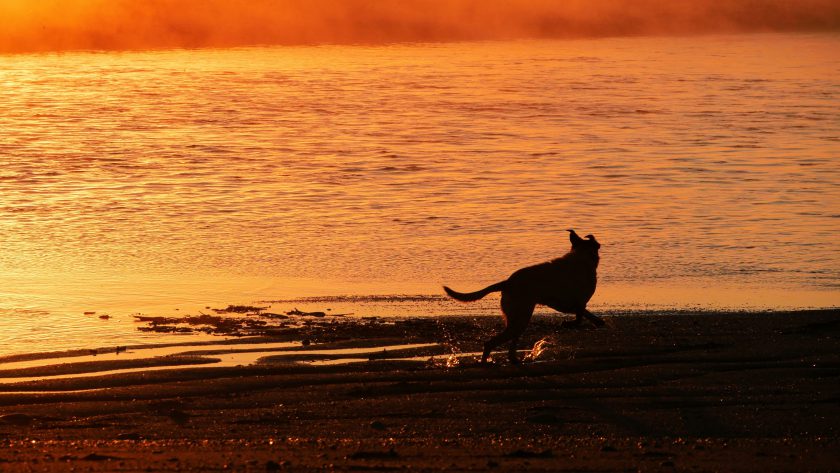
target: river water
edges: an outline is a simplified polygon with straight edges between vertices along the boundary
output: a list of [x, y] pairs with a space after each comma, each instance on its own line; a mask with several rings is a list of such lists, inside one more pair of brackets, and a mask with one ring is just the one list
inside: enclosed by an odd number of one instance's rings
[[[441, 283], [469, 291], [504, 278], [516, 268], [557, 257], [568, 250], [567, 227], [602, 241], [600, 286], [591, 304], [595, 311], [635, 307], [770, 308], [837, 307], [840, 300], [840, 34], [829, 33], [349, 46], [271, 47], [214, 50], [0, 55], [0, 320], [0, 352], [6, 353], [146, 340], [134, 329], [130, 315], [183, 313], [218, 304], [336, 295], [439, 294]], [[393, 310], [404, 315], [460, 311], [434, 300]]]

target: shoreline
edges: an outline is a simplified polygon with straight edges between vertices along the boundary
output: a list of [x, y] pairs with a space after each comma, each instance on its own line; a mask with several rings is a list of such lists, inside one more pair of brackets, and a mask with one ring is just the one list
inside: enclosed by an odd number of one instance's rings
[[[246, 367], [299, 363], [302, 370], [311, 362], [327, 364], [341, 364], [343, 360], [373, 360], [375, 349], [391, 350], [384, 358], [423, 361], [422, 356], [450, 358], [456, 364], [471, 357], [463, 356], [467, 352], [480, 353], [482, 336], [485, 340], [501, 327], [502, 319], [498, 316], [385, 317], [341, 318], [321, 315], [301, 317], [292, 325], [287, 318], [274, 313], [254, 314], [243, 310], [212, 317], [208, 324], [197, 327], [193, 315], [180, 318], [144, 317], [149, 325], [137, 329], [147, 331], [198, 330], [216, 335], [218, 340], [203, 340], [132, 345], [0, 356], [0, 394], [7, 387], [14, 391], [17, 378], [35, 385], [42, 376], [45, 383], [77, 374], [81, 377], [97, 377], [99, 372], [119, 375], [121, 370], [140, 373], [146, 367], [150, 371], [174, 367], [193, 368]], [[602, 314], [610, 327], [613, 321], [626, 318], [648, 320], [680, 318], [760, 318], [769, 319], [829, 316], [840, 313], [840, 309], [814, 309], [791, 311], [757, 311], [673, 310], [669, 311], [627, 310]], [[543, 338], [538, 336], [540, 331], [530, 327], [519, 346], [520, 357], [533, 355], [536, 343], [556, 343], [551, 334], [564, 332], [558, 325], [570, 316], [536, 314], [531, 326], [542, 326]], [[258, 314], [272, 318], [283, 317], [277, 326], [253, 322]], [[404, 349], [416, 343], [431, 345], [420, 352]], [[399, 356], [400, 350], [406, 351], [404, 356]]]
[[[0, 368], [9, 363], [77, 357], [114, 353], [118, 351], [184, 347], [194, 347], [198, 349], [205, 346], [242, 345], [253, 343], [298, 342], [305, 338], [299, 326], [281, 323], [280, 328], [288, 328], [283, 332], [272, 330], [268, 334], [258, 328], [251, 333], [241, 333], [237, 329], [250, 323], [246, 316], [255, 314], [240, 314], [220, 311], [219, 323], [199, 325], [188, 321], [192, 319], [202, 319], [206, 314], [175, 317], [154, 317], [134, 315], [137, 331], [153, 333], [156, 327], [163, 327], [156, 331], [162, 335], [192, 326], [191, 331], [182, 331], [183, 341], [166, 340], [161, 342], [97, 345], [50, 351], [21, 352], [0, 355]], [[762, 315], [806, 316], [815, 314], [840, 313], [839, 307], [813, 307], [792, 309], [716, 308], [712, 309], [694, 308], [627, 308], [598, 311], [597, 316], [610, 320], [619, 317], [684, 317]], [[502, 320], [500, 310], [494, 306], [485, 313], [463, 315], [447, 314], [443, 315], [347, 316], [341, 313], [336, 317], [327, 312], [325, 317], [301, 317], [296, 322], [308, 326], [340, 323], [352, 333], [362, 321], [390, 324], [417, 321], [428, 321], [447, 320], [473, 323], [474, 325], [491, 326], [494, 320], [501, 324]], [[570, 314], [561, 314], [551, 310], [538, 308], [534, 315], [535, 319], [547, 320], [569, 318]], [[201, 334], [211, 337], [190, 339], [192, 334]], [[158, 325], [151, 319], [166, 320]], [[267, 313], [268, 318], [279, 314]]]
[[[313, 469], [384, 471], [407, 468], [423, 471], [546, 471], [592, 469], [600, 471], [681, 469], [747, 471], [835, 470], [840, 463], [840, 310], [798, 312], [693, 314], [612, 317], [606, 329], [560, 329], [561, 317], [536, 317], [520, 345], [524, 352], [540, 340], [548, 340], [535, 362], [511, 366], [500, 351], [491, 365], [482, 367], [469, 355], [447, 366], [445, 360], [400, 359], [404, 355], [428, 355], [429, 351], [381, 353], [369, 361], [337, 365], [313, 365], [302, 362], [271, 360], [243, 367], [179, 367], [162, 371], [28, 383], [0, 394], [0, 441], [9, 447], [0, 456], [5, 471], [23, 471], [36, 460], [47, 469], [60, 470], [75, 466], [98, 471], [139, 471], [146, 468], [191, 471], [225, 467], [238, 471], [309, 471]], [[458, 317], [441, 320], [408, 319], [401, 323], [357, 325], [344, 334], [327, 325], [309, 331], [312, 345], [294, 350], [302, 354], [320, 349], [399, 342], [439, 342], [461, 353], [471, 353], [501, 325], [498, 317]]]
[[[158, 292], [146, 294], [147, 286], [136, 288], [145, 299], [135, 301], [120, 293], [131, 288], [86, 293], [81, 287], [73, 297], [85, 296], [83, 303], [63, 293], [51, 294], [50, 303], [45, 303], [44, 296], [35, 299], [23, 292], [0, 308], [0, 318], [8, 324], [0, 338], [0, 364], [9, 356], [38, 352], [154, 344], [163, 342], [180, 343], [196, 340], [213, 342], [217, 340], [214, 333], [174, 330], [167, 334], [139, 331], [137, 317], [171, 318], [211, 316], [231, 303], [268, 307], [268, 311], [283, 314], [294, 309], [351, 315], [347, 318], [370, 317], [395, 318], [454, 316], [499, 316], [499, 299], [493, 295], [470, 304], [459, 303], [430, 288], [379, 288], [386, 293], [344, 291], [340, 285], [337, 295], [302, 296], [278, 298], [276, 294], [284, 292], [273, 285], [259, 291], [241, 289], [237, 284], [234, 289], [221, 290], [218, 295], [200, 295], [195, 291], [162, 297]], [[822, 290], [758, 289], [751, 286], [738, 290], [725, 286], [710, 293], [701, 286], [664, 283], [660, 285], [608, 286], [600, 288], [590, 308], [594, 313], [607, 315], [646, 314], [688, 312], [742, 312], [830, 310], [840, 307], [836, 291]], [[461, 283], [458, 287], [474, 287], [481, 284]], [[552, 310], [542, 308], [544, 315], [556, 315]], [[220, 285], [217, 281], [208, 283], [212, 288]], [[8, 281], [12, 287], [16, 281]]]

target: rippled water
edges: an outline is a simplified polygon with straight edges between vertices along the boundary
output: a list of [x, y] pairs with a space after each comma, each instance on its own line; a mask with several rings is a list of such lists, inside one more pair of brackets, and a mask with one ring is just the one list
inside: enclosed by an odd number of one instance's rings
[[568, 250], [566, 228], [595, 234], [602, 243], [601, 285], [592, 303], [620, 307], [634, 304], [783, 307], [840, 306], [840, 35], [818, 34], [334, 47], [282, 47], [217, 50], [0, 56], [0, 316], [12, 323], [0, 340], [48, 344], [84, 333], [91, 337], [128, 336], [131, 324], [104, 326], [96, 319], [79, 320], [82, 309], [124, 314], [228, 302], [339, 294], [436, 293], [441, 282], [468, 289], [504, 278], [517, 267], [550, 259]]

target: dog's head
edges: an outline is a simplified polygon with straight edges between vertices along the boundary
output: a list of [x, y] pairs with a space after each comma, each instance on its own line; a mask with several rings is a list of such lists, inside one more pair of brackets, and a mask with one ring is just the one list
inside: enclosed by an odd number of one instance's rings
[[584, 238], [581, 238], [573, 229], [569, 229], [570, 239], [572, 246], [572, 251], [578, 251], [585, 252], [591, 255], [596, 262], [596, 264], [599, 260], [599, 253], [600, 245], [593, 235], [588, 235]]

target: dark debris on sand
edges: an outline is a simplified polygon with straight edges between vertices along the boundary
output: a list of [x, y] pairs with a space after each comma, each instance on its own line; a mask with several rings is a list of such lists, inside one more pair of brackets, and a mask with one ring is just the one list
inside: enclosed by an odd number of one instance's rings
[[262, 307], [243, 305], [228, 305], [225, 309], [211, 309], [215, 312], [221, 314], [235, 313], [240, 314], [258, 314], [267, 309], [269, 307]]
[[[241, 337], [268, 337], [280, 340], [308, 340], [312, 343], [322, 343], [366, 337], [375, 330], [379, 338], [399, 338], [408, 343], [419, 339], [446, 342], [458, 339], [479, 339], [494, 329], [499, 318], [465, 317], [448, 319], [444, 324], [438, 317], [391, 319], [376, 317], [346, 317], [347, 314], [329, 314], [325, 312], [306, 312], [294, 309], [282, 314], [266, 312], [258, 314], [258, 318], [248, 316], [249, 312], [234, 311], [218, 315], [201, 314], [181, 317], [135, 316], [135, 321], [144, 325], [137, 328], [142, 331], [164, 333], [192, 333], [199, 332], [217, 335]], [[249, 306], [229, 306], [238, 308]]]

